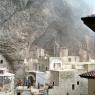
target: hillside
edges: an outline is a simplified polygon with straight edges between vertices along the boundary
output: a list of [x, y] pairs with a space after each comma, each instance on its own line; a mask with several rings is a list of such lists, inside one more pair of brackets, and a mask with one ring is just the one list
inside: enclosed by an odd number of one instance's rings
[[60, 46], [66, 47], [72, 50], [75, 50], [76, 52], [77, 53], [80, 47], [81, 47], [88, 50], [90, 53], [90, 54], [94, 55], [95, 49], [94, 50], [95, 44], [94, 39], [94, 34], [90, 29], [85, 26], [81, 20], [81, 17], [85, 16], [90, 14], [94, 8], [94, 4], [92, 7], [90, 3], [85, 0], [79, 0], [81, 1], [75, 0], [69, 0], [71, 1], [63, 0], [0, 0], [0, 51], [6, 58], [10, 63], [15, 63], [15, 61], [19, 61], [24, 59], [26, 55], [27, 51], [29, 51], [29, 57], [30, 55], [32, 46], [35, 45], [39, 46], [45, 49], [52, 48], [53, 48], [54, 42], [54, 40], [56, 40]]

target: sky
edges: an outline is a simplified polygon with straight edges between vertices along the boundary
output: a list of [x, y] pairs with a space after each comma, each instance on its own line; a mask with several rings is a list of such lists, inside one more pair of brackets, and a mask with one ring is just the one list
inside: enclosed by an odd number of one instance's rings
[[[66, 0], [66, 2], [67, 2], [73, 7], [77, 9], [80, 9], [79, 14], [80, 12], [84, 12], [86, 13], [82, 13], [85, 14], [89, 14], [87, 15], [94, 13], [95, 13], [95, 0]], [[82, 15], [82, 14], [81, 14], [81, 15]]]

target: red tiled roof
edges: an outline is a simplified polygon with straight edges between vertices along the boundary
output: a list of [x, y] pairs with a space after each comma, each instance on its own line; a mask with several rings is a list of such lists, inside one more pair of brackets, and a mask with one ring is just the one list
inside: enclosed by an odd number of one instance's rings
[[91, 72], [84, 73], [78, 76], [85, 78], [91, 79], [95, 79], [95, 71], [89, 71]]

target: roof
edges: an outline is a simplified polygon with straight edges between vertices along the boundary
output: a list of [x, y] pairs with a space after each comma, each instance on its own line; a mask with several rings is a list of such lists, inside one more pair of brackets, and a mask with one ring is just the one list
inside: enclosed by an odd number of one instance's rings
[[10, 73], [3, 73], [5, 74], [0, 74], [0, 77], [7, 76], [7, 77], [14, 76], [14, 74]]
[[14, 76], [14, 74], [8, 72], [7, 68], [0, 68], [1, 74], [0, 72], [0, 76]]
[[79, 76], [83, 78], [94, 79], [95, 79], [95, 70], [93, 71], [89, 71], [91, 72], [84, 73], [80, 75]]
[[90, 15], [92, 16], [82, 17], [81, 19], [84, 23], [86, 25], [92, 30], [95, 32], [95, 15]]

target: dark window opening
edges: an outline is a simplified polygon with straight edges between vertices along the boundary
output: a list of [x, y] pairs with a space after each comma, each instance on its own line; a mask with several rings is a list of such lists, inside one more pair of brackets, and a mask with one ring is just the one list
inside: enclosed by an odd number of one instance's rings
[[0, 63], [3, 64], [3, 60], [0, 60]]
[[66, 95], [69, 95], [68, 91]]
[[20, 91], [19, 93], [18, 91], [17, 95], [21, 95]]
[[69, 58], [68, 61], [71, 62], [71, 58]]
[[77, 81], [77, 85], [79, 85], [79, 81]]
[[46, 67], [46, 72], [48, 69], [48, 67]]
[[53, 87], [55, 84], [55, 82], [53, 82]]
[[5, 72], [2, 70], [0, 70], [0, 74], [3, 74]]
[[75, 88], [75, 85], [73, 83], [72, 85], [72, 90], [76, 89]]

